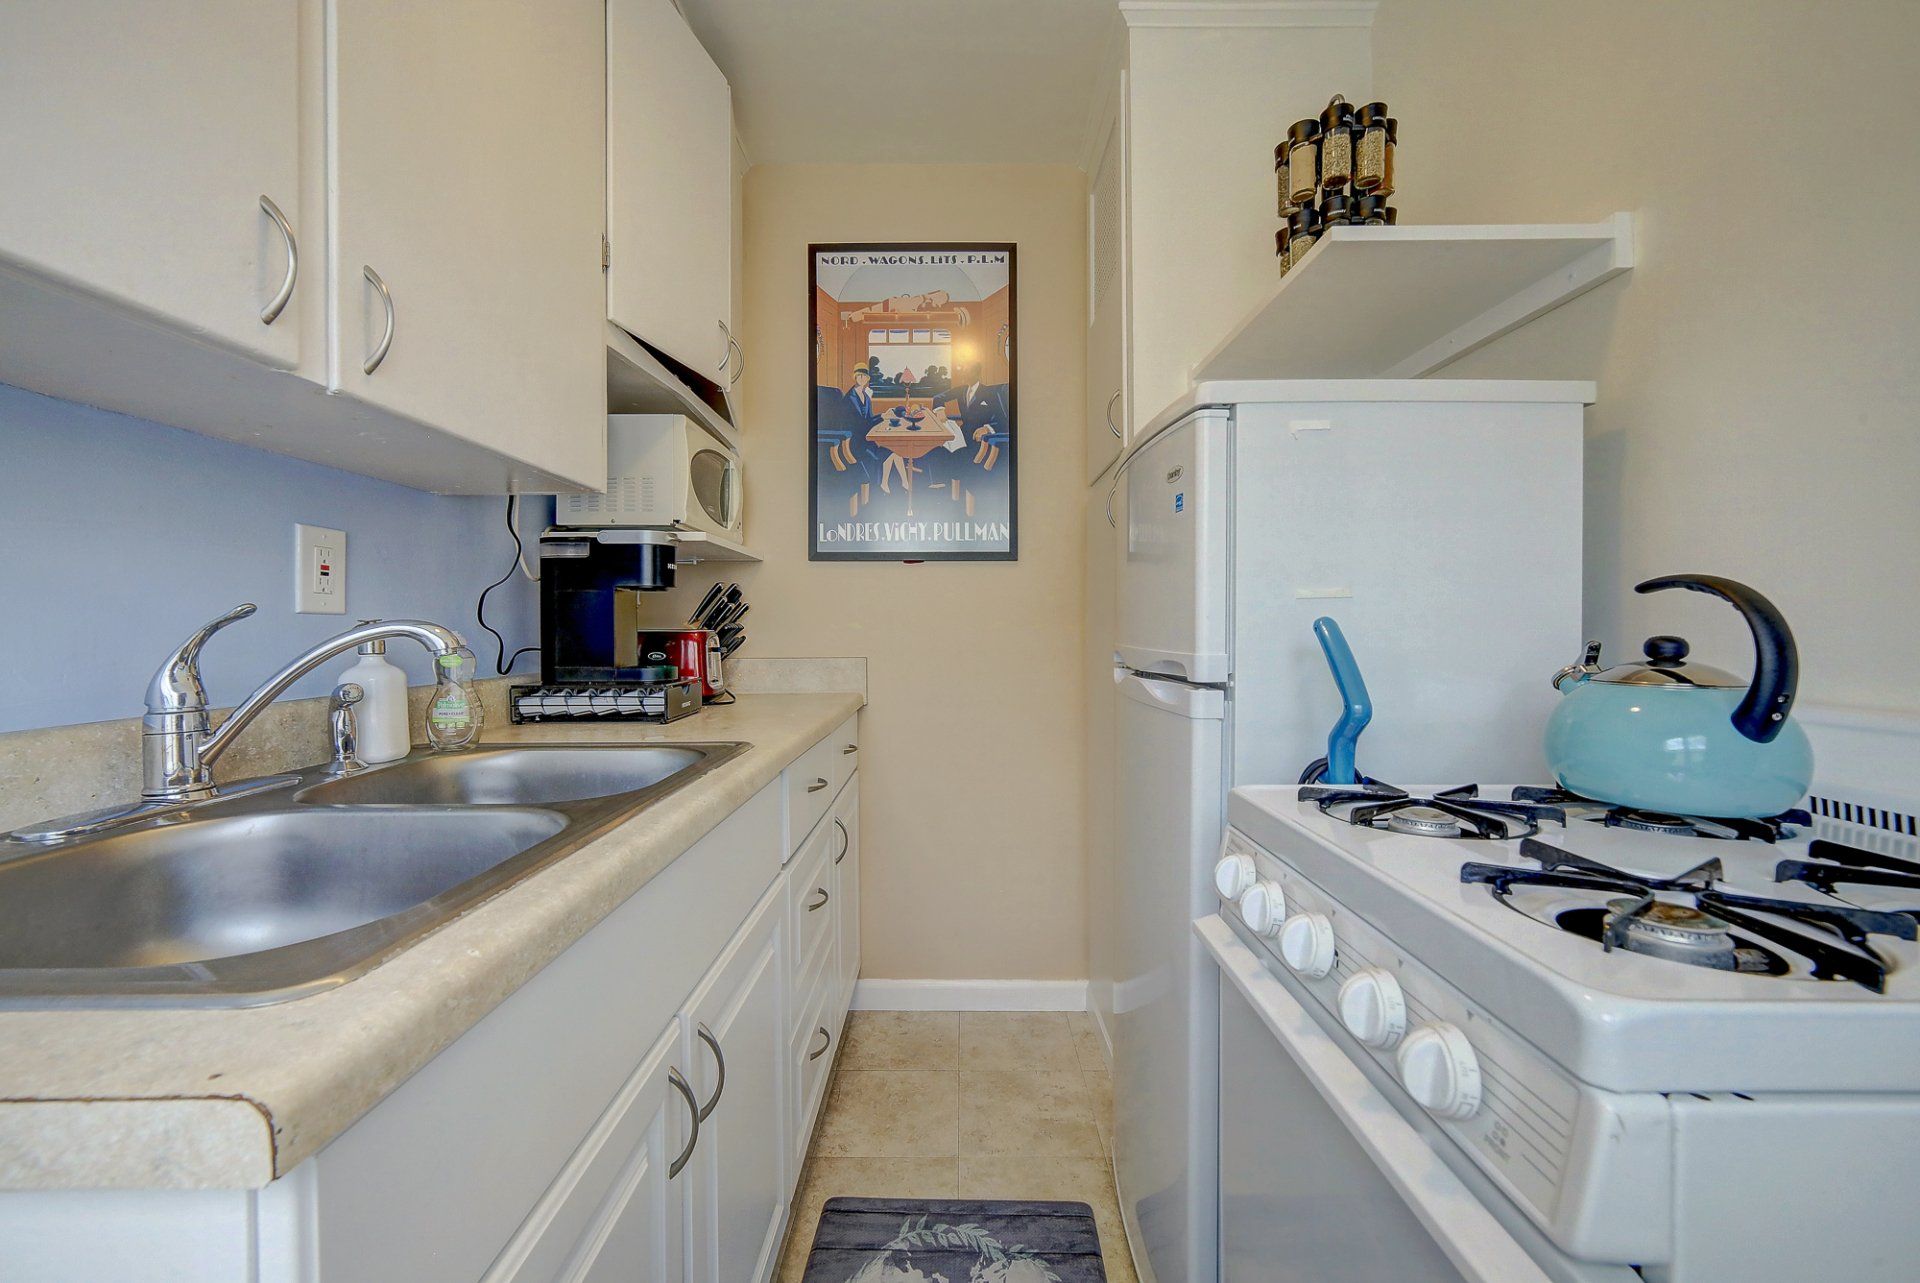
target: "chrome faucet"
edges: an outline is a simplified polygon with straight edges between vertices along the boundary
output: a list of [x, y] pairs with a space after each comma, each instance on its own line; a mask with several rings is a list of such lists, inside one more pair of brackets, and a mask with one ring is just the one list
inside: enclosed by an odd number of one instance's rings
[[329, 659], [371, 641], [397, 637], [413, 638], [437, 658], [464, 649], [459, 635], [441, 625], [415, 620], [375, 621], [361, 624], [315, 645], [282, 668], [236, 706], [216, 731], [209, 726], [206, 693], [199, 674], [199, 652], [214, 632], [254, 614], [258, 607], [248, 602], [197, 630], [158, 669], [148, 687], [142, 739], [143, 800], [165, 804], [198, 800], [214, 796], [211, 769], [241, 731], [294, 682]]
[[[211, 768], [238, 735], [270, 703], [298, 679], [329, 659], [369, 641], [410, 636], [438, 658], [465, 649], [459, 634], [437, 624], [415, 620], [369, 621], [317, 644], [266, 681], [235, 708], [216, 731], [210, 726], [206, 692], [199, 673], [199, 652], [214, 633], [257, 612], [249, 602], [199, 628], [166, 659], [148, 684], [142, 739], [142, 795], [138, 801], [64, 817], [0, 834], [0, 849], [9, 843], [52, 844], [118, 827], [219, 796], [229, 797], [288, 784], [293, 776], [270, 777], [214, 788]], [[338, 688], [330, 708], [336, 767], [358, 768], [352, 705], [359, 697], [344, 698]]]

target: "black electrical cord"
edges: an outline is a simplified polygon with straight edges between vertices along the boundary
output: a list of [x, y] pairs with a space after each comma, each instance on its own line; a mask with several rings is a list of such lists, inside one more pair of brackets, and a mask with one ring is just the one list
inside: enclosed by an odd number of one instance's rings
[[539, 652], [539, 646], [522, 647], [507, 658], [505, 638], [486, 621], [484, 612], [487, 598], [491, 592], [508, 582], [522, 565], [524, 554], [524, 546], [517, 530], [514, 518], [518, 495], [508, 495], [505, 523], [515, 546], [515, 557], [507, 572], [499, 579], [482, 590], [477, 603], [476, 614], [480, 626], [495, 638], [498, 648], [495, 672], [504, 677], [522, 655]]

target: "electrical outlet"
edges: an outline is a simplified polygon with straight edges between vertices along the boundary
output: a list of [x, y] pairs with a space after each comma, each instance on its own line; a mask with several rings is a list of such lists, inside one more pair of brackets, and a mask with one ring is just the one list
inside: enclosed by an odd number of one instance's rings
[[344, 531], [296, 523], [295, 532], [295, 612], [303, 613], [344, 614], [346, 609], [347, 536]]

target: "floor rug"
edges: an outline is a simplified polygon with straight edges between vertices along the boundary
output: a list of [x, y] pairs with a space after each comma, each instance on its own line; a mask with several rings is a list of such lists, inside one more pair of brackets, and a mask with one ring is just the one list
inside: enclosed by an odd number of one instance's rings
[[825, 1203], [802, 1283], [1107, 1283], [1093, 1216], [1086, 1203], [1057, 1201], [983, 1201], [834, 1198]]

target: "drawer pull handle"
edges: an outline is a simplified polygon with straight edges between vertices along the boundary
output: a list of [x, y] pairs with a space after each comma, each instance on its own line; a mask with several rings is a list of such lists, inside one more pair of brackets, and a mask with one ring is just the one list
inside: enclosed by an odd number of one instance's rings
[[681, 1154], [673, 1160], [669, 1167], [669, 1180], [677, 1177], [689, 1161], [698, 1143], [701, 1117], [699, 1106], [692, 1090], [677, 1068], [670, 1067], [668, 1076], [670, 1085], [682, 1095], [689, 1110], [691, 1133]]
[[726, 1086], [726, 1064], [723, 1051], [717, 1039], [705, 1023], [701, 1021], [696, 1028], [696, 1036], [707, 1045], [714, 1055], [717, 1069], [715, 1089], [711, 1098], [698, 1112], [698, 1119], [703, 1122], [709, 1117], [720, 1102]]
[[263, 193], [260, 198], [261, 209], [271, 220], [283, 239], [287, 255], [287, 266], [285, 276], [275, 295], [262, 310], [260, 316], [263, 325], [272, 325], [291, 298], [297, 279], [299, 261], [298, 246], [290, 224], [276, 203]]
[[829, 782], [826, 778], [816, 777], [815, 781], [808, 785], [806, 791], [812, 793], [820, 791], [828, 787]]
[[833, 862], [836, 866], [841, 863], [850, 850], [851, 841], [849, 832], [841, 819], [835, 818], [834, 823], [842, 838], [842, 846], [840, 851], [835, 857]]
[[1124, 440], [1123, 435], [1118, 425], [1113, 421], [1113, 412], [1114, 406], [1122, 394], [1122, 390], [1116, 390], [1109, 399], [1106, 408], [1106, 424], [1113, 436], [1117, 439]]
[[826, 1053], [831, 1043], [831, 1035], [825, 1027], [817, 1027], [816, 1032], [822, 1039], [821, 1045], [818, 1050], [810, 1051], [807, 1056], [809, 1062], [816, 1060]]
[[858, 744], [850, 744], [843, 747], [842, 751], [843, 755], [852, 755], [858, 752]]
[[816, 911], [824, 907], [829, 902], [830, 896], [824, 888], [816, 887], [817, 900], [810, 901], [804, 906], [808, 912]]

